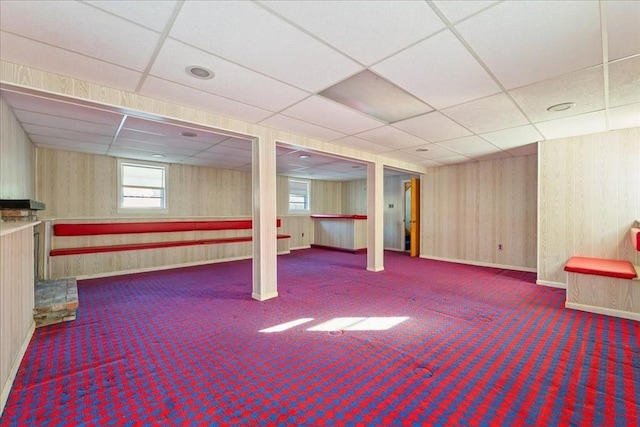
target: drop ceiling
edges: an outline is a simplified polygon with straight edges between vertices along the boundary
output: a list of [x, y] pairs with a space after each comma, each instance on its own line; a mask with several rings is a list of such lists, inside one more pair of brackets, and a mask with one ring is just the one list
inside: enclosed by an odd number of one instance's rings
[[[537, 141], [615, 129], [640, 126], [640, 1], [149, 1], [0, 1], [0, 60], [10, 62], [306, 136], [427, 167], [534, 154]], [[36, 146], [153, 160], [152, 154], [163, 155], [162, 161], [250, 170], [250, 142], [236, 135], [224, 135], [201, 128], [192, 139], [180, 135], [187, 127], [114, 112], [3, 91], [4, 96]], [[278, 173], [322, 179], [351, 179], [365, 175], [361, 164], [316, 154], [301, 160], [299, 148], [278, 147]], [[377, 114], [381, 106], [355, 105], [358, 96], [339, 84], [361, 74], [396, 87], [421, 105], [412, 113]], [[185, 69], [194, 65], [210, 69], [216, 76], [210, 80], [195, 79]], [[548, 106], [570, 101], [576, 106], [566, 111], [550, 112]]]

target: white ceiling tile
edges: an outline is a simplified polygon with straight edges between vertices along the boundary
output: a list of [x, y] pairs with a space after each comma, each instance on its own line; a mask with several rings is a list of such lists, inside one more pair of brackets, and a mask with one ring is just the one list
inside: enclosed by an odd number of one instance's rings
[[159, 32], [163, 32], [167, 25], [177, 3], [177, 1], [169, 0], [122, 1], [104, 0], [85, 0], [85, 2], [101, 9]]
[[374, 66], [373, 70], [429, 104], [437, 108], [443, 108], [461, 103], [499, 92], [500, 88], [452, 33], [448, 30], [442, 32], [395, 55]]
[[494, 5], [499, 1], [491, 1], [469, 0], [461, 1], [441, 0], [437, 0], [433, 2], [437, 7], [447, 18], [450, 22], [455, 23], [493, 5]]
[[[200, 129], [196, 129], [165, 122], [128, 116], [118, 137], [121, 137], [141, 141], [157, 141], [157, 143], [164, 143], [173, 141], [177, 144], [199, 143], [200, 146], [217, 144], [229, 138], [228, 136]], [[184, 132], [195, 134], [195, 136], [187, 137], [180, 135]]]
[[406, 1], [388, 1], [351, 2], [347, 1], [315, 1], [311, 2], [289, 1], [264, 1], [266, 6], [317, 36], [363, 64], [369, 65], [386, 57], [444, 28], [444, 24], [426, 2]]
[[449, 149], [439, 145], [435, 144], [428, 144], [424, 145], [403, 150], [404, 152], [409, 153], [413, 156], [427, 159], [431, 160], [435, 160], [439, 161], [439, 159], [457, 156], [460, 154]]
[[[608, 65], [609, 77], [609, 105], [612, 107], [640, 102], [640, 55], [634, 57], [614, 62]], [[640, 21], [637, 23], [640, 25]]]
[[[600, 110], [604, 108], [604, 74], [602, 65], [590, 69], [560, 76], [510, 91], [511, 95], [533, 122], [538, 122]], [[547, 111], [548, 107], [567, 102], [572, 102], [576, 104], [573, 108], [563, 111]]]
[[408, 163], [412, 163], [416, 164], [425, 165], [425, 163], [431, 163], [430, 166], [434, 166], [437, 165], [434, 161], [426, 159], [416, 156], [414, 152], [402, 150], [397, 150], [399, 151], [394, 151], [386, 153], [383, 156], [387, 158], [392, 159], [403, 161]]
[[468, 157], [495, 153], [501, 151], [499, 148], [492, 144], [477, 136], [473, 135], [466, 137], [460, 138], [453, 140], [437, 143], [437, 145]]
[[110, 146], [107, 144], [99, 144], [55, 137], [35, 135], [31, 138], [33, 143], [37, 146], [45, 145], [49, 147], [56, 147], [59, 149], [73, 151], [99, 153], [105, 153]]
[[[173, 138], [168, 138], [158, 137], [147, 139], [140, 137], [141, 133], [134, 133], [130, 131], [123, 131], [113, 143], [115, 145], [131, 147], [147, 147], [151, 150], [154, 146], [157, 150], [166, 149], [171, 152], [178, 152], [182, 153], [185, 151], [199, 151], [207, 149], [211, 147], [211, 144], [204, 143], [196, 141], [190, 141], [185, 139]], [[179, 151], [171, 151], [172, 150], [181, 150]]]
[[[98, 124], [119, 126], [124, 116], [121, 114], [80, 105], [51, 99], [3, 90], [1, 94], [4, 99], [8, 101], [14, 110], [20, 110], [44, 114], [59, 117], [68, 118], [77, 121], [93, 122]], [[109, 132], [108, 135], [113, 135], [115, 132]], [[116, 128], [109, 128], [115, 131]], [[53, 126], [54, 128], [59, 126]]]
[[613, 60], [640, 53], [640, 1], [604, 1], [606, 7], [607, 19], [608, 53], [608, 59]]
[[564, 73], [582, 69], [602, 63], [602, 56], [599, 1], [505, 1], [455, 26], [463, 37], [503, 84], [506, 88], [513, 88], [559, 75]]
[[363, 114], [319, 96], [313, 96], [302, 101], [282, 111], [281, 114], [296, 118], [302, 120], [347, 134], [352, 134], [372, 129], [384, 125], [384, 123], [369, 117]]
[[246, 159], [248, 158], [251, 162], [252, 151], [246, 149], [229, 146], [225, 146], [221, 144], [219, 144], [204, 151], [199, 154], [203, 157], [209, 157], [224, 156]]
[[6, 32], [0, 32], [0, 51], [2, 60], [19, 64], [61, 75], [92, 82], [105, 86], [118, 88], [127, 91], [134, 91], [141, 77], [142, 73], [83, 55], [11, 34]]
[[130, 149], [162, 154], [169, 156], [191, 156], [197, 154], [200, 150], [192, 148], [192, 146], [186, 147], [174, 144], [158, 144], [133, 140], [122, 138], [117, 138], [111, 146], [111, 149]]
[[115, 64], [125, 64], [129, 68], [140, 71], [144, 70], [151, 58], [159, 39], [159, 34], [79, 2], [61, 1], [1, 1], [0, 6], [0, 29], [35, 40]]
[[390, 150], [389, 148], [354, 136], [348, 136], [343, 138], [332, 141], [331, 143], [356, 150], [359, 150], [370, 153], [380, 153], [385, 152]]
[[72, 130], [72, 131], [114, 136], [117, 129], [118, 125], [111, 125], [72, 119], [52, 115], [21, 110], [14, 110], [15, 115], [22, 124], [31, 124], [55, 128]]
[[449, 118], [439, 112], [433, 112], [395, 123], [392, 125], [398, 128], [431, 142], [437, 142], [461, 137], [471, 135], [472, 133]]
[[[309, 96], [309, 93], [227, 61], [189, 46], [173, 40], [167, 40], [161, 49], [149, 74], [187, 86], [232, 99], [248, 104], [273, 111], [278, 111]], [[207, 80], [194, 78], [186, 72], [186, 67], [195, 65], [207, 68], [215, 73], [215, 78]]]
[[[253, 140], [246, 139], [240, 138], [229, 137], [215, 147], [224, 147], [239, 151], [243, 151], [248, 153], [252, 153], [253, 149]], [[276, 152], [278, 149], [276, 147]]]
[[537, 154], [538, 150], [538, 146], [537, 142], [514, 148], [508, 150], [508, 152], [517, 157], [518, 156], [534, 155]]
[[536, 124], [537, 128], [547, 140], [588, 134], [602, 132], [606, 130], [605, 111], [597, 111], [580, 115], [542, 122]]
[[114, 138], [110, 136], [81, 132], [77, 132], [70, 130], [41, 126], [37, 125], [23, 124], [23, 128], [33, 141], [35, 136], [41, 136], [65, 139], [69, 140], [100, 144], [110, 144]]
[[86, 153], [93, 154], [102, 155], [106, 155], [108, 147], [107, 145], [98, 144], [86, 146], [79, 147], [75, 145], [67, 146], [55, 144], [38, 143], [34, 143], [35, 146], [42, 149], [58, 150], [65, 151]]
[[250, 2], [194, 2], [185, 2], [170, 32], [170, 37], [201, 48], [215, 54], [311, 92], [316, 92], [361, 70], [360, 65], [255, 4]]
[[532, 125], [526, 125], [518, 127], [482, 134], [481, 137], [489, 141], [493, 144], [502, 149], [510, 149], [526, 145], [543, 140], [544, 139]]
[[250, 122], [255, 123], [269, 116], [271, 112], [263, 109], [211, 94], [204, 93], [201, 91], [154, 77], [149, 76], [145, 81], [140, 91], [141, 94], [147, 96], [172, 103], [178, 104], [205, 111]]
[[426, 141], [415, 136], [398, 129], [391, 126], [386, 126], [361, 133], [355, 136], [378, 144], [387, 147], [394, 149], [398, 149], [425, 144]]
[[640, 103], [636, 103], [619, 107], [612, 108], [608, 110], [608, 126], [609, 130], [640, 127]]
[[330, 141], [334, 139], [340, 138], [345, 136], [345, 134], [329, 129], [286, 116], [278, 114], [260, 122], [261, 125], [284, 131], [325, 141]]
[[503, 93], [498, 94], [446, 109], [442, 112], [475, 133], [480, 133], [498, 130], [528, 124], [528, 120], [507, 95]]

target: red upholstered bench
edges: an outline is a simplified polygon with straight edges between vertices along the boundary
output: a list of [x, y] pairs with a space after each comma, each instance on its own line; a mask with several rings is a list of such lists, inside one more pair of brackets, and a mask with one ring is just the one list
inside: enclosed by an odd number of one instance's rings
[[565, 271], [575, 273], [587, 274], [605, 276], [626, 279], [633, 279], [637, 276], [636, 271], [632, 263], [628, 261], [597, 258], [583, 257], [574, 256], [569, 259], [564, 268]]
[[[54, 236], [87, 236], [125, 234], [132, 234], [178, 232], [199, 231], [234, 230], [250, 230], [252, 226], [252, 220], [220, 220], [216, 221], [179, 221], [145, 222], [100, 223], [56, 224], [52, 227]], [[134, 243], [115, 245], [58, 248], [50, 250], [50, 256], [80, 255], [85, 254], [147, 249], [154, 249], [187, 246], [248, 242], [252, 240], [252, 236], [240, 236], [236, 237], [207, 238], [209, 239]], [[289, 235], [278, 234], [276, 239], [290, 239]], [[277, 219], [276, 227], [281, 227], [281, 220]]]

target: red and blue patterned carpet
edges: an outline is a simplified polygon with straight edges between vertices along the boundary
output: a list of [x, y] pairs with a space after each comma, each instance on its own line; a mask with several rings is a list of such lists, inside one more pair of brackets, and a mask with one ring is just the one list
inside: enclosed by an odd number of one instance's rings
[[386, 252], [384, 273], [366, 272], [366, 256], [310, 249], [279, 257], [279, 297], [262, 303], [251, 299], [251, 262], [243, 261], [79, 282], [80, 309], [76, 321], [37, 329], [19, 371], [0, 423], [4, 426], [126, 426], [161, 425], [288, 426], [393, 426], [638, 426], [640, 421], [640, 323], [564, 309], [564, 291], [535, 285], [535, 274], [408, 258], [405, 254]]

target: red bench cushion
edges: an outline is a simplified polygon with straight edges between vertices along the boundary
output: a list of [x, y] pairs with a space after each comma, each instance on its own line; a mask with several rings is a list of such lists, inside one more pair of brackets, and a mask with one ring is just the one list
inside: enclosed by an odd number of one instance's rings
[[638, 251], [640, 251], [640, 228], [632, 227], [630, 232], [631, 234], [631, 242], [633, 247]]
[[[223, 220], [221, 221], [174, 221], [152, 222], [92, 223], [64, 224], [55, 224], [53, 228], [55, 236], [79, 236], [113, 234], [129, 234], [150, 233], [173, 232], [200, 231], [252, 229], [252, 220]], [[277, 218], [276, 226], [281, 227], [281, 220]]]
[[627, 279], [632, 279], [636, 277], [635, 269], [630, 261], [583, 257], [571, 257], [563, 269], [568, 272], [606, 276]]

